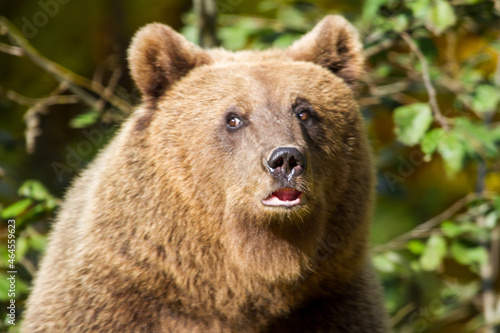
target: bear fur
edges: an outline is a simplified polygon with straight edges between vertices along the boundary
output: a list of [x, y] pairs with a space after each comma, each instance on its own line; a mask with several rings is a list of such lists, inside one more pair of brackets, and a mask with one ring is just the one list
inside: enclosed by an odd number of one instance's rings
[[[233, 53], [222, 49], [203, 50], [163, 24], [148, 24], [136, 34], [128, 51], [131, 74], [143, 95], [143, 102], [124, 124], [117, 135], [69, 190], [53, 227], [47, 251], [36, 278], [23, 323], [24, 332], [386, 332], [386, 318], [379, 285], [370, 265], [367, 244], [374, 182], [371, 153], [356, 100], [355, 85], [363, 70], [362, 48], [356, 30], [341, 16], [327, 16], [311, 31], [285, 50], [245, 51]], [[277, 155], [276, 150], [283, 147], [293, 155]], [[290, 198], [280, 196], [287, 190], [295, 194]], [[264, 204], [274, 199], [277, 205]]]

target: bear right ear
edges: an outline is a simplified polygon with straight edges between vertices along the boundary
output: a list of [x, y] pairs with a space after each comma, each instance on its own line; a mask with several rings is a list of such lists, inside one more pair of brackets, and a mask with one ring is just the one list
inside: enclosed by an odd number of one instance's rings
[[205, 64], [209, 64], [211, 60], [210, 56], [203, 50], [189, 41], [166, 25], [156, 23], [147, 25], [139, 30], [134, 37], [128, 51], [128, 61], [132, 76], [136, 84], [144, 96], [155, 100], [161, 96], [177, 81], [186, 75], [189, 71], [198, 66]]
[[341, 16], [335, 15], [330, 15], [321, 20], [312, 30], [294, 43], [286, 50], [286, 54], [291, 58], [297, 61], [305, 61], [317, 64], [327, 69], [344, 80], [348, 84], [353, 88], [363, 72], [364, 60], [361, 43], [357, 31], [346, 19]]

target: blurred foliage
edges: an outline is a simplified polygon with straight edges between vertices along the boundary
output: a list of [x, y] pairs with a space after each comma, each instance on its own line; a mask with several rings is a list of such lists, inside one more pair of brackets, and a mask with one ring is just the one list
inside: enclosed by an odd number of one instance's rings
[[[376, 156], [378, 175], [378, 196], [372, 229], [373, 261], [383, 281], [387, 305], [395, 332], [493, 332], [487, 323], [500, 323], [499, 277], [500, 197], [500, 2], [488, 0], [440, 0], [300, 1], [266, 0], [247, 2], [239, 0], [222, 0], [218, 2], [219, 15], [217, 37], [222, 47], [233, 50], [289, 46], [328, 13], [344, 14], [358, 28], [365, 47], [367, 69], [359, 99]], [[58, 83], [51, 74], [31, 62], [5, 52], [0, 54], [0, 194], [1, 219], [16, 218], [18, 319], [28, 292], [28, 288], [45, 245], [50, 222], [70, 181], [109, 139], [124, 117], [124, 112], [109, 102], [105, 95], [86, 89], [94, 103], [88, 103], [66, 84]], [[188, 39], [197, 42], [196, 15], [187, 1], [122, 1], [108, 0], [99, 2], [71, 2], [48, 10], [36, 2], [0, 1], [0, 12], [13, 22], [33, 46], [49, 59], [108, 88], [108, 92], [131, 104], [139, 104], [140, 98], [127, 73], [125, 53], [129, 40], [137, 28], [149, 22], [162, 21], [181, 31]], [[1, 267], [6, 268], [8, 253], [4, 242], [7, 238], [6, 226], [1, 224]], [[5, 309], [7, 283], [4, 275], [0, 275], [0, 304]], [[12, 45], [9, 38], [0, 36], [0, 45]], [[486, 298], [488, 288], [493, 291], [493, 304]], [[46, 22], [40, 22], [40, 13], [45, 13]]]

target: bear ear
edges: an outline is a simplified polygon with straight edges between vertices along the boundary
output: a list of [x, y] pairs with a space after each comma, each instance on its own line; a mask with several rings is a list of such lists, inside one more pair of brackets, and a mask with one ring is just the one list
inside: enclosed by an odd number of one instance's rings
[[182, 78], [191, 70], [197, 66], [210, 63], [211, 61], [210, 57], [204, 50], [190, 42], [184, 37], [165, 25], [157, 23], [147, 25], [139, 30], [134, 37], [128, 51], [128, 60], [132, 77], [144, 96], [155, 100], [164, 94], [174, 83]]
[[349, 85], [354, 86], [363, 72], [364, 60], [361, 43], [356, 29], [343, 17], [336, 15], [330, 15], [321, 20], [312, 30], [294, 43], [286, 50], [286, 54], [291, 58], [298, 61], [305, 61], [312, 62], [326, 68], [341, 78]]

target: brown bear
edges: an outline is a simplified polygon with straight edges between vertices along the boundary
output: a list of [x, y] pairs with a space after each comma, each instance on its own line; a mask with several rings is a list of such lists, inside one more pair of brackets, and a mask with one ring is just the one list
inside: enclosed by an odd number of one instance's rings
[[36, 278], [25, 316], [22, 332], [386, 332], [386, 318], [379, 285], [369, 262], [367, 245], [374, 181], [370, 152], [355, 94], [355, 85], [363, 70], [362, 48], [356, 30], [341, 16], [327, 16], [311, 31], [285, 50], [245, 51], [233, 53], [222, 49], [202, 50], [162, 23], [147, 25], [136, 34], [129, 50], [129, 61], [132, 75], [143, 96], [143, 103], [125, 123], [119, 133], [71, 187], [55, 223], [46, 254]]

